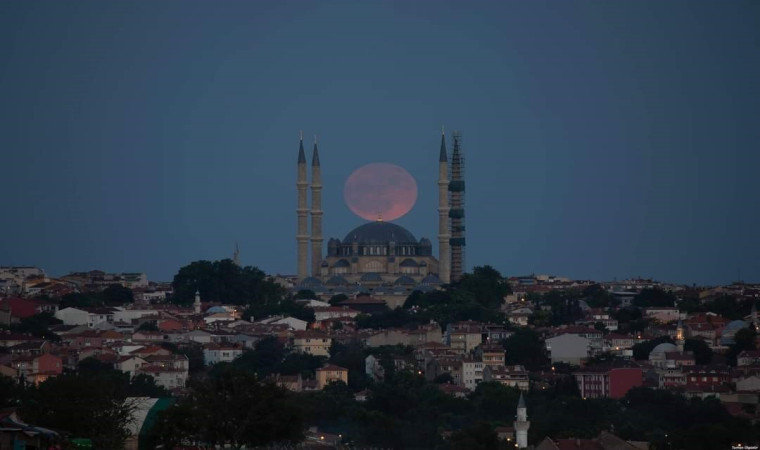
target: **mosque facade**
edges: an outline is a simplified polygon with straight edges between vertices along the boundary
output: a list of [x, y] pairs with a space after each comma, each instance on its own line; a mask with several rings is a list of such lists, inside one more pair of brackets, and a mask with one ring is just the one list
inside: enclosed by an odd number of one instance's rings
[[[373, 222], [366, 222], [354, 228], [341, 238], [331, 237], [327, 243], [327, 253], [323, 256], [321, 193], [322, 185], [319, 151], [315, 140], [311, 161], [311, 184], [307, 177], [307, 163], [302, 136], [300, 142], [297, 166], [297, 282], [296, 289], [309, 289], [320, 295], [341, 294], [351, 295], [361, 292], [367, 292], [378, 298], [383, 298], [394, 307], [414, 290], [427, 291], [460, 278], [463, 264], [464, 230], [464, 210], [463, 206], [464, 184], [461, 152], [458, 133], [454, 133], [454, 150], [451, 156], [452, 164], [450, 169], [445, 136], [442, 132], [438, 164], [439, 174], [438, 183], [438, 233], [439, 255], [434, 257], [431, 239], [423, 237], [418, 240], [413, 233], [400, 225], [379, 219]], [[311, 190], [311, 205], [307, 198], [307, 190]]]

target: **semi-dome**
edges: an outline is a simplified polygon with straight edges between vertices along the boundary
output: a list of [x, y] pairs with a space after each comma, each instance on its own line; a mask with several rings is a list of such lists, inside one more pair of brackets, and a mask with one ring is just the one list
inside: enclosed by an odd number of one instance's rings
[[361, 245], [379, 245], [393, 242], [398, 245], [418, 244], [413, 234], [404, 228], [394, 223], [379, 221], [364, 224], [350, 231], [343, 240], [343, 244], [351, 244], [355, 242]]

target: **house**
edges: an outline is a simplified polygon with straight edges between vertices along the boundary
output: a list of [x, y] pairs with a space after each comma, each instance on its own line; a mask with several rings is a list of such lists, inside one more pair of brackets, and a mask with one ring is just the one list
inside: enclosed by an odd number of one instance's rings
[[496, 343], [485, 343], [478, 346], [475, 351], [476, 356], [487, 366], [494, 366], [501, 367], [505, 365], [505, 351], [503, 345]]
[[693, 365], [685, 368], [686, 382], [690, 387], [699, 388], [725, 386], [730, 382], [730, 371], [728, 366], [720, 365], [711, 365], [707, 366], [703, 365]]
[[574, 372], [573, 374], [577, 382], [580, 394], [584, 398], [611, 398], [618, 399], [624, 397], [627, 392], [634, 387], [643, 386], [643, 372], [641, 368], [632, 364], [627, 364], [618, 366], [600, 366], [588, 367]]
[[529, 373], [522, 365], [516, 365], [512, 366], [486, 366], [483, 371], [483, 382], [497, 382], [503, 385], [517, 388], [523, 391], [529, 390], [530, 383], [529, 378]]
[[467, 354], [483, 342], [482, 324], [474, 321], [465, 321], [448, 324], [444, 336], [444, 344], [448, 345], [453, 351], [462, 354]]
[[644, 309], [643, 314], [645, 318], [653, 319], [661, 323], [668, 323], [676, 321], [680, 319], [681, 317], [680, 311], [674, 307], [650, 307]]
[[64, 325], [88, 325], [89, 316], [88, 312], [82, 309], [69, 307], [58, 310], [54, 315], [55, 317], [63, 322]]
[[649, 448], [649, 442], [630, 441], [626, 441], [611, 433], [602, 431], [598, 437], [593, 439], [566, 438], [562, 439], [553, 439], [549, 437], [545, 437], [535, 448], [535, 450], [643, 450]]
[[477, 386], [483, 379], [483, 371], [484, 365], [482, 361], [471, 358], [461, 358], [461, 365], [458, 366], [459, 372], [459, 384], [472, 392]]
[[36, 449], [53, 448], [60, 439], [58, 433], [49, 429], [30, 425], [22, 421], [17, 414], [15, 408], [0, 410], [0, 448], [5, 449]]
[[204, 361], [204, 365], [212, 365], [221, 362], [231, 362], [244, 353], [242, 345], [232, 344], [216, 344], [212, 343], [210, 344], [206, 344], [203, 349]]
[[760, 350], [744, 350], [737, 355], [737, 366], [741, 367], [744, 366], [753, 366], [760, 365]]
[[457, 398], [466, 398], [471, 391], [463, 386], [449, 383], [442, 383], [437, 385], [440, 390], [444, 393]]
[[293, 334], [293, 349], [297, 352], [309, 354], [317, 356], [329, 356], [329, 350], [333, 339], [326, 334], [318, 331], [304, 330], [306, 331], [295, 331]]
[[507, 313], [508, 319], [510, 322], [519, 326], [527, 326], [529, 318], [533, 314], [533, 310], [527, 307], [519, 307]]
[[580, 365], [583, 360], [587, 359], [590, 355], [591, 341], [588, 339], [577, 334], [568, 334], [564, 333], [557, 336], [552, 337], [545, 340], [546, 348], [548, 352], [552, 363], [562, 362], [574, 365]]
[[329, 306], [325, 307], [315, 307], [313, 308], [315, 315], [315, 320], [319, 321], [336, 318], [341, 318], [345, 317], [354, 318], [360, 314], [360, 311], [352, 309], [347, 306]]
[[135, 377], [137, 369], [147, 364], [146, 360], [138, 356], [134, 355], [127, 355], [125, 356], [120, 356], [114, 364], [114, 368], [121, 371], [129, 373], [130, 377]]
[[145, 364], [135, 369], [135, 375], [144, 374], [153, 377], [156, 384], [170, 390], [180, 388], [184, 388], [189, 375], [189, 360], [185, 355], [171, 354], [162, 354], [157, 352], [144, 357]]
[[308, 322], [294, 317], [289, 317], [275, 316], [269, 318], [258, 321], [255, 323], [266, 324], [272, 324], [277, 325], [282, 324], [287, 325], [289, 329], [294, 330], [304, 330], [308, 327]]
[[287, 389], [294, 392], [303, 392], [303, 381], [300, 373], [296, 375], [285, 375], [277, 374], [274, 376], [274, 380], [275, 384], [279, 386]]
[[348, 369], [332, 364], [328, 364], [316, 370], [317, 389], [321, 390], [330, 383], [339, 381], [348, 384]]
[[748, 377], [735, 382], [737, 392], [760, 392], [760, 376], [755, 375]]

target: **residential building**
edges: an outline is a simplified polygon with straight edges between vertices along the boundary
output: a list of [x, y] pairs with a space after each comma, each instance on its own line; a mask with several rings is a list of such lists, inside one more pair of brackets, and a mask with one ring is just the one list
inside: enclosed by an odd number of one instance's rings
[[562, 362], [574, 365], [578, 365], [590, 356], [591, 340], [576, 334], [568, 334], [564, 333], [557, 336], [552, 337], [545, 340], [547, 350], [552, 363]]
[[348, 384], [348, 369], [333, 364], [329, 364], [316, 370], [317, 389], [321, 390], [330, 383], [339, 381]]
[[488, 382], [497, 382], [503, 385], [517, 388], [523, 391], [529, 390], [530, 383], [529, 378], [529, 373], [522, 365], [512, 365], [508, 366], [486, 366], [483, 370], [483, 381]]
[[241, 355], [243, 352], [243, 347], [235, 344], [216, 344], [213, 343], [205, 345], [203, 350], [204, 360], [204, 365], [212, 365], [221, 362], [231, 362]]
[[329, 350], [332, 343], [332, 338], [324, 333], [316, 331], [307, 330], [305, 331], [295, 331], [293, 334], [293, 349], [297, 352], [309, 354], [317, 356], [329, 356]]

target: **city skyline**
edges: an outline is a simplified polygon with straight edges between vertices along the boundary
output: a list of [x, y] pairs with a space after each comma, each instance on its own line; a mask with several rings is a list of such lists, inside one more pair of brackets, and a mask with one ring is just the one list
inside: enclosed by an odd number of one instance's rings
[[254, 4], [231, 2], [210, 9], [206, 3], [130, 4], [11, 2], [0, 5], [0, 49], [6, 70], [0, 71], [1, 165], [6, 168], [0, 184], [6, 193], [0, 244], [0, 265], [37, 265], [54, 275], [97, 268], [110, 272], [147, 272], [151, 279], [170, 280], [178, 268], [196, 260], [230, 258], [238, 241], [242, 263], [273, 273], [296, 274], [294, 167], [300, 131], [318, 135], [323, 185], [324, 237], [341, 237], [361, 223], [343, 203], [342, 188], [350, 173], [367, 163], [386, 162], [406, 168], [417, 181], [418, 198], [413, 210], [396, 222], [437, 247], [437, 160], [441, 126], [460, 130], [467, 163], [467, 267], [490, 264], [506, 276], [544, 272], [579, 279], [610, 280], [641, 276], [672, 282], [706, 284], [760, 280], [760, 226], [758, 164], [760, 77], [760, 5], [751, 2], [639, 4], [481, 3], [471, 7], [456, 3], [298, 4]]

